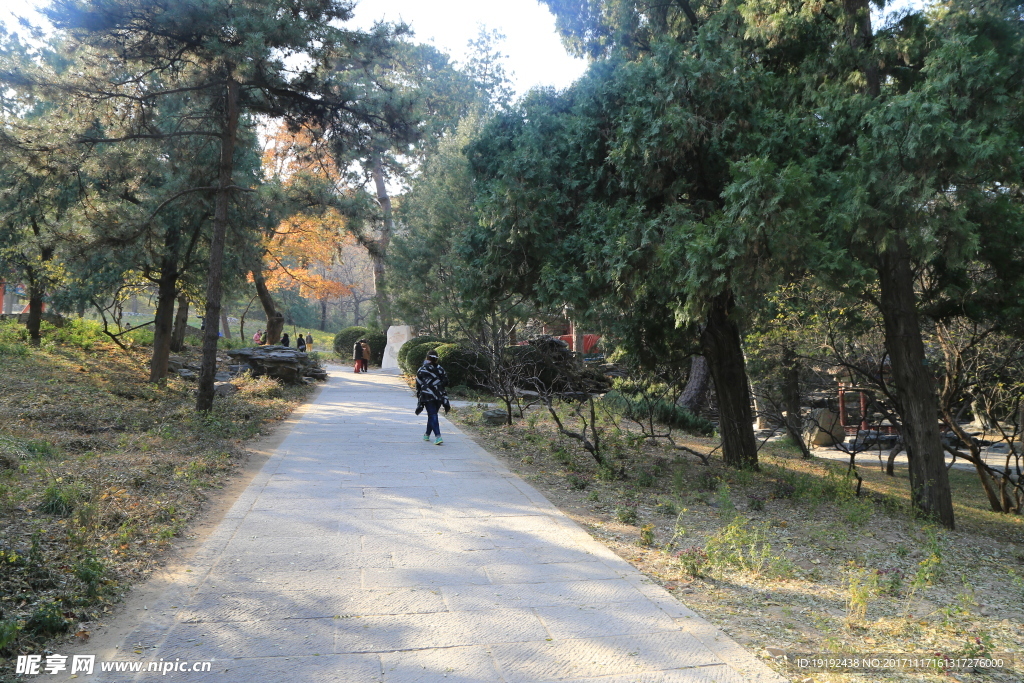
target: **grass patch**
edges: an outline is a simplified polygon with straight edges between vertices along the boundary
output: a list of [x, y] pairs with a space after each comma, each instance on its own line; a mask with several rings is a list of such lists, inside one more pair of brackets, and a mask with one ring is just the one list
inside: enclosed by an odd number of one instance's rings
[[[29, 350], [23, 326], [10, 321], [0, 322], [0, 353], [3, 357], [0, 390], [0, 506], [0, 654], [42, 651], [71, 625], [96, 621], [130, 584], [147, 575], [174, 537], [181, 534], [199, 511], [209, 490], [220, 486], [246, 457], [242, 443], [284, 417], [310, 393], [310, 387], [283, 387], [272, 380], [243, 378], [237, 395], [217, 399], [208, 416], [194, 413], [194, 385], [171, 376], [163, 387], [147, 383], [150, 330], [139, 329], [122, 338], [132, 338], [129, 354], [110, 343], [96, 322], [71, 320], [62, 328], [44, 325], [42, 346]], [[0, 661], [0, 681], [13, 675], [12, 662]], [[183, 354], [192, 362], [198, 358], [198, 349]]]
[[[758, 655], [767, 647], [810, 652], [888, 652], [965, 654], [971, 651], [1017, 652], [1017, 670], [991, 681], [1023, 681], [1024, 597], [1024, 519], [992, 512], [975, 473], [954, 469], [949, 472], [957, 520], [957, 531], [938, 530], [912, 512], [906, 469], [897, 469], [895, 477], [886, 476], [869, 453], [857, 458], [862, 491], [844, 463], [816, 458], [805, 460], [791, 444], [770, 441], [760, 452], [760, 471], [734, 470], [723, 465], [717, 437], [681, 436], [676, 442], [711, 456], [710, 467], [666, 444], [643, 439], [621, 413], [597, 413], [605, 459], [601, 465], [577, 443], [558, 434], [550, 418], [539, 411], [500, 431], [477, 428], [470, 409], [450, 415], [492, 452], [501, 457], [581, 525], [654, 580], [679, 593], [686, 604]], [[830, 673], [827, 680], [839, 683], [861, 682], [861, 674]], [[892, 680], [942, 681], [943, 674], [917, 674]], [[773, 661], [789, 679], [802, 680], [806, 673]], [[585, 490], [565, 485], [571, 478], [588, 479]]]

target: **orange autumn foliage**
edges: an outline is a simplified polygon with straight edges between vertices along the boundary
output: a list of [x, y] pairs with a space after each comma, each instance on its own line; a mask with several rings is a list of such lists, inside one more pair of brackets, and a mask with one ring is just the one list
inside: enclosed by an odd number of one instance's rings
[[[335, 271], [334, 266], [340, 262], [342, 246], [353, 240], [346, 229], [344, 217], [332, 209], [319, 216], [297, 215], [282, 222], [265, 244], [264, 274], [268, 287], [273, 291], [298, 288], [300, 296], [319, 300], [349, 295], [351, 291], [351, 285], [331, 278]], [[263, 162], [268, 173], [281, 179], [286, 185], [291, 184], [298, 175], [312, 175], [338, 182], [338, 174], [321, 144], [307, 131], [292, 133], [282, 126], [266, 140]]]
[[321, 217], [296, 216], [284, 221], [267, 244], [264, 259], [264, 275], [271, 290], [292, 289], [298, 286], [300, 296], [317, 300], [348, 295], [351, 290], [349, 285], [330, 278], [332, 266], [339, 261], [341, 248], [348, 237], [344, 231], [344, 219], [336, 213], [330, 212]]

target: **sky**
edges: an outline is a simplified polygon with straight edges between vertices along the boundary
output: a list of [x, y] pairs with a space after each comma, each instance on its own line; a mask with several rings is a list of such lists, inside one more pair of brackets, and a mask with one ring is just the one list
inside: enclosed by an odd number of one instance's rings
[[[565, 51], [555, 30], [554, 16], [536, 0], [362, 0], [356, 5], [353, 26], [367, 29], [376, 21], [405, 22], [416, 32], [415, 40], [433, 44], [459, 61], [464, 58], [468, 41], [478, 36], [481, 26], [501, 31], [507, 37], [499, 49], [507, 55], [506, 70], [510, 72], [516, 92], [521, 95], [534, 86], [553, 86], [560, 89], [568, 86], [585, 71], [586, 62], [569, 56]], [[0, 20], [12, 27], [11, 15], [20, 15], [35, 19], [34, 8], [46, 4], [46, 0], [0, 0]]]

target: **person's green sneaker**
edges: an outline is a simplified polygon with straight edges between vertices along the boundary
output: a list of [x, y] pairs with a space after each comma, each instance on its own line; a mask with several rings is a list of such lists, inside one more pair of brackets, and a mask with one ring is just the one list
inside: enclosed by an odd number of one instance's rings
[[424, 434], [423, 439], [426, 442], [430, 440], [430, 435], [428, 434]]
[[443, 444], [443, 439], [440, 437], [438, 437], [435, 442], [436, 443], [434, 444], [439, 446]]

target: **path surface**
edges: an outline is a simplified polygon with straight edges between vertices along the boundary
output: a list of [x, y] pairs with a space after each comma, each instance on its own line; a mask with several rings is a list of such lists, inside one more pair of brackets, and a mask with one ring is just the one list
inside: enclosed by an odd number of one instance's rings
[[235, 682], [414, 682], [739, 683], [784, 681], [758, 660], [591, 537], [491, 455], [442, 419], [443, 447], [421, 441], [424, 420], [413, 415], [414, 398], [398, 377], [377, 372], [357, 376], [336, 366], [327, 385], [194, 558], [186, 580], [168, 590], [146, 613], [152, 616], [124, 640], [118, 656], [144, 662], [213, 660], [211, 673], [141, 674], [134, 678], [97, 674], [81, 680], [165, 680]]

